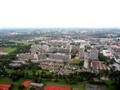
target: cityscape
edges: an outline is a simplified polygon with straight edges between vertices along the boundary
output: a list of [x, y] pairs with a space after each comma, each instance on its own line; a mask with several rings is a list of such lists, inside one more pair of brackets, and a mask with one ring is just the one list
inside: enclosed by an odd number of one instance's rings
[[120, 90], [120, 0], [0, 0], [0, 90]]
[[21, 28], [19, 29], [1, 29], [0, 32], [0, 90], [119, 90], [120, 82], [120, 29], [114, 28], [110, 28], [106, 29], [102, 28], [50, 28], [40, 28], [42, 29], [36, 28]]

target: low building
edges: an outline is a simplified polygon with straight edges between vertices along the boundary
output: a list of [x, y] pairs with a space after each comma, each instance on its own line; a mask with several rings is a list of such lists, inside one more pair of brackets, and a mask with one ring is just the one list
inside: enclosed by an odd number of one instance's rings
[[32, 87], [38, 89], [43, 88], [44, 84], [39, 83], [35, 83], [30, 80], [24, 80], [22, 83], [22, 85], [26, 88], [31, 88]]
[[22, 85], [26, 88], [28, 88], [30, 86], [31, 80], [24, 80], [22, 83]]
[[44, 85], [45, 84], [36, 83], [32, 83], [34, 82], [30, 83], [30, 87], [38, 88], [42, 88]]
[[10, 84], [0, 84], [0, 90], [10, 90], [11, 86]]

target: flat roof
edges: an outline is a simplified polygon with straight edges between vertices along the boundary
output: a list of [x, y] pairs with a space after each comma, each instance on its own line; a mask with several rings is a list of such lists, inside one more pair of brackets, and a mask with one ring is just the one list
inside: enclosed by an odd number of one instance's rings
[[22, 83], [23, 86], [27, 88], [28, 88], [31, 82], [30, 80], [24, 80]]
[[0, 90], [2, 89], [3, 90], [7, 90], [12, 86], [9, 84], [0, 84]]

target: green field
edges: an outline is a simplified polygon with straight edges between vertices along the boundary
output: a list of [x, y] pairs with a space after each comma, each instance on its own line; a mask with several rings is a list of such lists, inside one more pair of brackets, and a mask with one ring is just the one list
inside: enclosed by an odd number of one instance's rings
[[0, 51], [4, 52], [9, 54], [15, 51], [17, 49], [15, 48], [8, 47], [6, 48], [2, 47], [4, 48], [0, 48]]
[[4, 48], [4, 52], [12, 53], [13, 52], [17, 49], [15, 48]]
[[6, 78], [0, 77], [0, 83], [9, 84], [13, 83], [12, 82], [12, 80], [8, 78]]

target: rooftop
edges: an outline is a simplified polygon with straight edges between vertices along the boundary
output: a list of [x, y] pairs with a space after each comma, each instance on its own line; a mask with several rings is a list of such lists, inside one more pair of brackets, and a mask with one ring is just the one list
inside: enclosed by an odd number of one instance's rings
[[10, 84], [0, 84], [0, 90], [9, 90], [11, 86]]
[[31, 82], [30, 80], [24, 80], [22, 83], [23, 86], [27, 88], [28, 88]]

